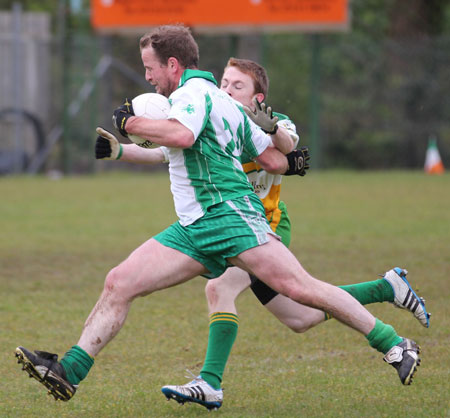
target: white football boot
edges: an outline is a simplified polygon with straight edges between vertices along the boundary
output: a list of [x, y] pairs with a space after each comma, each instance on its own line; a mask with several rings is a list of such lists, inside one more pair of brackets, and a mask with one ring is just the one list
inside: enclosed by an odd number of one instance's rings
[[197, 376], [190, 382], [184, 385], [178, 386], [164, 386], [161, 390], [168, 400], [173, 399], [182, 404], [189, 402], [197, 403], [205, 407], [209, 410], [215, 410], [221, 407], [223, 400], [223, 393], [222, 389], [215, 389], [199, 376]]
[[396, 267], [386, 272], [383, 278], [389, 282], [393, 289], [394, 293], [394, 305], [403, 309], [407, 309], [412, 312], [416, 319], [425, 327], [429, 327], [430, 314], [426, 311], [424, 299], [418, 296], [414, 291], [406, 278], [407, 270]]

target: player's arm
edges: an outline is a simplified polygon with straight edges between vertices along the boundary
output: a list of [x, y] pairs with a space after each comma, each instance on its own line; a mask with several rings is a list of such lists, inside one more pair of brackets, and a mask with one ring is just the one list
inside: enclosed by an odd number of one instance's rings
[[151, 149], [142, 148], [134, 144], [120, 144], [116, 137], [110, 132], [100, 127], [95, 130], [98, 134], [95, 146], [96, 159], [116, 160], [144, 164], [156, 164], [166, 162], [166, 157], [162, 149], [159, 148]]
[[289, 169], [288, 161], [285, 155], [276, 148], [271, 146], [269, 146], [255, 159], [261, 167], [266, 171], [272, 174], [283, 174]]
[[123, 148], [123, 153], [121, 161], [127, 162], [131, 162], [141, 164], [157, 164], [161, 163], [166, 162], [166, 158], [161, 148], [148, 149], [140, 147], [135, 144], [122, 144]]
[[191, 130], [175, 119], [168, 119], [154, 120], [135, 116], [131, 102], [125, 98], [125, 102], [114, 111], [113, 116], [113, 123], [115, 127], [124, 137], [128, 137], [128, 134], [132, 134], [148, 140], [159, 145], [176, 148], [189, 148], [194, 144], [195, 140], [194, 136]]
[[195, 143], [194, 136], [191, 130], [186, 127], [176, 119], [157, 120], [153, 120], [142, 117], [131, 117], [126, 125], [127, 134], [128, 133], [135, 135], [160, 145], [175, 148], [189, 148]]
[[283, 154], [287, 154], [294, 149], [295, 144], [289, 132], [283, 127], [278, 125], [279, 118], [273, 115], [272, 109], [271, 107], [267, 107], [265, 103], [259, 103], [255, 96], [253, 103], [255, 107], [255, 111], [252, 111], [249, 107], [245, 106], [243, 107], [248, 117], [266, 133], [270, 135], [273, 145], [280, 150]]
[[258, 160], [260, 164], [265, 170], [273, 174], [296, 175], [304, 176], [309, 168], [309, 163], [310, 157], [308, 147], [303, 146], [299, 149], [294, 149], [298, 142], [299, 138], [293, 123], [286, 119], [278, 122], [278, 117], [273, 116], [271, 108], [262, 103], [261, 104], [254, 98], [255, 112], [244, 106], [245, 113], [265, 132], [271, 135], [272, 143], [277, 148], [286, 155], [287, 161], [283, 161], [281, 157], [275, 153], [271, 154], [268, 163], [264, 165]]
[[[310, 157], [308, 147], [303, 147], [294, 150], [285, 155], [275, 148], [268, 146], [256, 159], [256, 160], [264, 170], [272, 174], [295, 175], [304, 176], [309, 168], [309, 161]], [[293, 144], [297, 143], [299, 138], [295, 131], [295, 128], [292, 123], [288, 123], [286, 130]], [[280, 128], [277, 130], [284, 129], [285, 128]]]
[[283, 154], [287, 154], [294, 150], [294, 142], [291, 136], [287, 130], [283, 127], [279, 126], [275, 134], [271, 135], [272, 142], [276, 148], [282, 152]]
[[264, 170], [272, 174], [280, 174], [288, 176], [297, 175], [304, 176], [309, 168], [309, 163], [310, 157], [308, 147], [303, 146], [303, 147], [294, 150], [286, 155], [282, 154], [278, 149], [268, 146], [265, 151], [255, 159]]
[[[288, 168], [288, 162], [286, 156], [281, 151], [274, 147], [270, 137], [269, 138], [265, 129], [261, 128], [254, 120], [254, 118], [249, 116], [248, 119], [254, 123], [250, 123], [250, 129], [252, 133], [252, 140], [254, 145], [256, 145], [256, 154], [251, 151], [252, 147], [250, 146], [246, 147], [246, 143], [244, 140], [244, 148], [246, 148], [249, 155], [266, 171], [272, 174], [284, 174]], [[245, 113], [252, 112], [249, 108], [247, 111], [244, 106]], [[263, 119], [264, 118], [259, 118], [260, 123]], [[271, 133], [275, 135], [275, 132]], [[268, 128], [267, 124], [265, 127]]]

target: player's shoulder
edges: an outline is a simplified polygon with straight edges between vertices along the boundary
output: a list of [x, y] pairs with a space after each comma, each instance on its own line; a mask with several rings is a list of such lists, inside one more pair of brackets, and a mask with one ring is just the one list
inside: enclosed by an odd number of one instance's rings
[[273, 112], [273, 115], [278, 117], [279, 119], [277, 123], [277, 125], [287, 130], [295, 144], [294, 146], [297, 147], [299, 140], [299, 133], [298, 135], [296, 126], [288, 116], [284, 114], [276, 112]]
[[188, 94], [198, 95], [202, 92], [208, 89], [212, 84], [201, 78], [190, 78], [181, 84], [173, 91], [169, 97], [169, 99], [174, 98]]
[[194, 116], [197, 110], [205, 107], [205, 102], [208, 97], [208, 90], [196, 82], [198, 80], [194, 78], [189, 80], [170, 94], [169, 98], [172, 108], [172, 114], [182, 112], [180, 113], [186, 112], [189, 116]]
[[292, 120], [286, 115], [281, 113], [275, 112], [273, 112], [273, 115], [278, 117], [278, 121], [277, 123], [281, 126], [287, 129], [295, 131], [296, 129], [296, 127]]
[[287, 115], [277, 112], [273, 112], [273, 115], [278, 117], [280, 121], [281, 120], [290, 120], [290, 119]]

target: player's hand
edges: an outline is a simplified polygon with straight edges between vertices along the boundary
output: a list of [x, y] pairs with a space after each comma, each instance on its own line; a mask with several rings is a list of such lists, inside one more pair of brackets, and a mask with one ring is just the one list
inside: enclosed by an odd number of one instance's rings
[[303, 146], [299, 149], [297, 149], [286, 155], [288, 161], [289, 169], [283, 174], [288, 176], [291, 175], [297, 175], [304, 176], [309, 168], [309, 164], [310, 156], [308, 147]]
[[95, 146], [95, 151], [96, 159], [117, 160], [121, 158], [123, 149], [122, 146], [114, 135], [108, 131], [100, 127], [96, 127], [96, 131], [98, 135]]
[[123, 136], [128, 138], [128, 132], [125, 130], [127, 121], [130, 117], [135, 116], [132, 104], [130, 100], [126, 98], [124, 103], [115, 110], [112, 117], [113, 122], [114, 126]]
[[253, 102], [255, 107], [255, 111], [252, 111], [248, 106], [243, 106], [245, 112], [249, 118], [265, 132], [271, 135], [276, 134], [278, 127], [277, 123], [279, 118], [273, 115], [271, 107], [266, 107], [266, 103], [259, 103], [255, 96]]

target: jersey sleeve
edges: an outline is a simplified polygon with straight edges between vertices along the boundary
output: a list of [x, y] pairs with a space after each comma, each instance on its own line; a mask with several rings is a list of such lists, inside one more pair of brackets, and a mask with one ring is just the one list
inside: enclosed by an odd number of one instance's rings
[[194, 89], [191, 82], [191, 85], [186, 85], [176, 90], [171, 94], [170, 99], [172, 105], [168, 117], [170, 119], [176, 119], [194, 133], [193, 134], [196, 141], [203, 128], [205, 119], [207, 116], [206, 112], [207, 104], [207, 96], [201, 90], [199, 91]]
[[299, 136], [296, 130], [296, 126], [295, 125], [287, 116], [282, 114], [274, 113], [275, 115], [279, 117], [279, 122], [278, 120], [277, 125], [287, 130], [291, 138], [294, 143], [294, 149], [298, 147], [299, 141]]
[[164, 157], [163, 163], [168, 163], [169, 161], [169, 152], [168, 148], [164, 146], [160, 146], [159, 148], [162, 152]]

